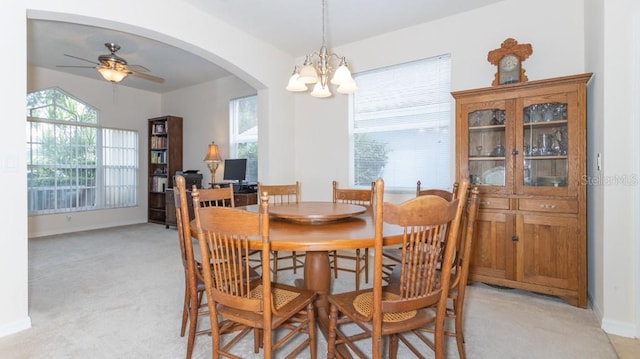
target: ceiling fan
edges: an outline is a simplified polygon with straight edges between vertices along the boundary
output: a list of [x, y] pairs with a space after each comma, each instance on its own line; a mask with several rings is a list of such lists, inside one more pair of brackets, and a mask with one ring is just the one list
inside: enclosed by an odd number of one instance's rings
[[93, 68], [98, 70], [105, 80], [116, 83], [121, 81], [129, 75], [159, 83], [163, 83], [165, 79], [148, 74], [149, 70], [143, 66], [139, 65], [129, 65], [126, 60], [115, 54], [120, 48], [120, 46], [114, 43], [105, 43], [105, 45], [110, 52], [109, 54], [98, 55], [98, 62], [93, 61], [71, 55], [65, 54], [63, 55], [65, 56], [88, 62], [97, 66], [86, 66], [58, 65], [57, 67]]

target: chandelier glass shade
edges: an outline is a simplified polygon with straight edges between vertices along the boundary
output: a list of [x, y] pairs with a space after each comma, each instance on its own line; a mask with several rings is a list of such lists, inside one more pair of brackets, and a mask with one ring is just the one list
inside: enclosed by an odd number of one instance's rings
[[117, 83], [121, 81], [128, 75], [127, 72], [121, 71], [114, 69], [106, 67], [99, 67], [98, 70], [104, 79], [111, 82]]
[[322, 0], [322, 45], [319, 51], [311, 53], [307, 55], [301, 69], [295, 66], [288, 83], [286, 90], [293, 92], [303, 92], [308, 90], [308, 84], [314, 84], [311, 96], [319, 98], [324, 98], [332, 96], [329, 84], [337, 85], [337, 92], [344, 94], [349, 94], [355, 92], [357, 88], [355, 81], [352, 76], [347, 63], [346, 58], [330, 52], [327, 48], [325, 40], [325, 4], [326, 0]]

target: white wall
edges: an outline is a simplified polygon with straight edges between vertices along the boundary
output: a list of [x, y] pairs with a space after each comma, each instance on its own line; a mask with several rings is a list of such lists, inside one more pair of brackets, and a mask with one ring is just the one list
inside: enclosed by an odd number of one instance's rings
[[[208, 144], [213, 141], [219, 145], [220, 154], [223, 159], [230, 158], [229, 153], [229, 100], [236, 98], [256, 94], [256, 90], [243, 81], [233, 76], [229, 76], [222, 79], [167, 93], [162, 96], [162, 112], [180, 114], [183, 118], [183, 130], [184, 134], [183, 147], [183, 169], [198, 169], [203, 176], [203, 185], [207, 185], [211, 180], [210, 172], [203, 160], [206, 153]], [[217, 181], [221, 181], [224, 168], [222, 163], [216, 172]]]
[[640, 60], [638, 45], [640, 10], [640, 2], [633, 0], [621, 0], [617, 1], [602, 1], [604, 13], [604, 26], [603, 69], [602, 78], [595, 84], [601, 86], [602, 102], [596, 102], [596, 115], [602, 115], [603, 128], [602, 133], [603, 139], [601, 151], [603, 160], [602, 174], [605, 179], [624, 179], [617, 183], [605, 183], [602, 189], [603, 201], [602, 214], [603, 236], [595, 239], [603, 250], [602, 292], [604, 296], [597, 300], [602, 303], [603, 329], [612, 333], [627, 336], [638, 335], [640, 331], [638, 308], [638, 288], [640, 284], [638, 267], [633, 265], [638, 262], [638, 217], [638, 163], [640, 156], [638, 145], [640, 138], [638, 134], [640, 117], [637, 111], [640, 100], [638, 64]]
[[23, 6], [14, 2], [1, 1], [0, 7], [0, 48], [12, 50], [16, 55], [0, 57], [0, 67], [7, 69], [4, 81], [0, 82], [0, 92], [2, 96], [3, 115], [5, 119], [0, 134], [0, 184], [3, 191], [4, 199], [0, 204], [0, 224], [4, 234], [0, 243], [0, 337], [28, 328], [32, 325], [28, 314], [28, 271], [26, 177], [25, 129], [26, 79], [26, 22]]

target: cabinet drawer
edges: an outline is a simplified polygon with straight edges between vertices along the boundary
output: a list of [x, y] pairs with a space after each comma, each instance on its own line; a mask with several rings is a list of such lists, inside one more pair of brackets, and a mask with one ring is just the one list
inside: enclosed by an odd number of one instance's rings
[[547, 199], [520, 199], [518, 208], [521, 210], [534, 211], [544, 212], [567, 213], [578, 213], [578, 202], [575, 200]]
[[482, 196], [479, 201], [479, 209], [509, 209], [509, 198], [490, 197]]

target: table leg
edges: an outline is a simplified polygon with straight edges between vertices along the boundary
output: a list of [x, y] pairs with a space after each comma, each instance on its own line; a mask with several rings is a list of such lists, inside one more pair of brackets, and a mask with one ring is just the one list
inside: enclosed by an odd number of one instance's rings
[[328, 251], [308, 251], [305, 256], [304, 279], [304, 286], [306, 289], [310, 289], [316, 292], [318, 296], [316, 300], [316, 308], [324, 308], [326, 313], [328, 313], [328, 302], [326, 296], [330, 293], [331, 287], [331, 279]]
[[[313, 290], [318, 294], [315, 304], [318, 326], [325, 337], [328, 338], [329, 326], [329, 304], [326, 296], [331, 292], [331, 270], [329, 262], [329, 256], [327, 251], [307, 251], [305, 255], [304, 280], [302, 283], [298, 282], [297, 285], [302, 285], [307, 289]], [[351, 358], [351, 354], [345, 345], [341, 345], [336, 348], [343, 358]]]

